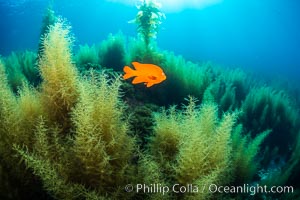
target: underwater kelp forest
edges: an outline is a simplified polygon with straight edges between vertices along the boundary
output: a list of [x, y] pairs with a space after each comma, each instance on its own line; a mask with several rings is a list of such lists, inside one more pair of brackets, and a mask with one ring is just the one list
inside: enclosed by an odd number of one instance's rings
[[[109, 34], [106, 39], [96, 44], [80, 44], [75, 48], [75, 37], [70, 22], [58, 14], [50, 7], [46, 10], [41, 28], [39, 44], [35, 51], [30, 50], [15, 52], [0, 58], [0, 199], [159, 199], [300, 199], [300, 118], [299, 111], [300, 99], [286, 87], [280, 87], [264, 80], [260, 80], [240, 68], [228, 68], [209, 62], [193, 62], [169, 50], [161, 49], [156, 42], [161, 25], [167, 18], [155, 1], [145, 0], [137, 7], [135, 19], [131, 21], [136, 27], [136, 37], [128, 37], [121, 32]], [[134, 77], [124, 78], [126, 74], [124, 66], [135, 67]], [[162, 70], [165, 75], [162, 80], [154, 66]]]

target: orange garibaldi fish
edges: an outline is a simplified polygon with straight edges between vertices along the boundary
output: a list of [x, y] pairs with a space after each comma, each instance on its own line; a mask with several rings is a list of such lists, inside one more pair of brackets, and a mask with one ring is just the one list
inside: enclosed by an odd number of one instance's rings
[[132, 77], [135, 77], [132, 82], [133, 84], [144, 83], [147, 87], [151, 87], [152, 85], [160, 83], [165, 80], [166, 80], [166, 76], [162, 69], [158, 66], [153, 64], [144, 64], [137, 62], [132, 62], [133, 67], [134, 65], [135, 70], [127, 66], [126, 65], [123, 69], [125, 73], [123, 76], [123, 77], [125, 80]]

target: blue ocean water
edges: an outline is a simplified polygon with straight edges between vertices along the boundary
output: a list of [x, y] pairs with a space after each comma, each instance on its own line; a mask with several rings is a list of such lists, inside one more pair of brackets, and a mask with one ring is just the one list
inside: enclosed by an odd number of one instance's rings
[[[173, 51], [192, 61], [211, 61], [229, 67], [241, 67], [265, 76], [281, 76], [286, 79], [298, 81], [300, 73], [300, 4], [297, 0], [246, 0], [242, 1], [222, 0], [215, 4], [198, 9], [192, 6], [188, 8], [174, 11], [166, 9], [166, 18], [163, 22], [157, 38], [158, 48]], [[135, 17], [137, 10], [133, 3], [125, 4], [112, 1], [94, 0], [82, 1], [78, 0], [51, 1], [56, 13], [68, 19], [72, 27], [76, 41], [75, 45], [98, 43], [105, 39], [109, 33], [116, 33], [121, 30], [126, 36], [136, 36], [136, 26], [127, 22]], [[7, 55], [12, 51], [29, 49], [36, 50], [38, 44], [43, 14], [50, 1], [42, 0], [0, 0], [0, 55]], [[171, 5], [162, 5], [163, 11]], [[165, 1], [175, 5], [175, 1]], [[181, 0], [181, 4], [189, 2]]]

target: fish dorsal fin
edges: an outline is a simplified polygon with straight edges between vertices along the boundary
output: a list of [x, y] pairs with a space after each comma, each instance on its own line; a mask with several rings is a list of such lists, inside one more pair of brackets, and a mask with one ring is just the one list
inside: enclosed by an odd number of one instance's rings
[[137, 76], [139, 77], [135, 77], [132, 82], [134, 84], [142, 83], [146, 81], [146, 78], [142, 76]]
[[137, 62], [132, 62], [132, 64], [136, 70], [142, 70], [146, 69], [146, 66], [144, 64]]

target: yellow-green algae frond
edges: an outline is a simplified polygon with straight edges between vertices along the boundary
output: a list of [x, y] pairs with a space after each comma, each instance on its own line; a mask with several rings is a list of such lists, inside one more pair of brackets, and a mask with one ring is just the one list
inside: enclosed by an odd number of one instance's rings
[[[10, 123], [0, 127], [8, 127], [6, 132], [25, 135], [32, 139], [27, 142], [17, 141], [18, 136], [11, 138], [6, 145], [11, 145], [18, 153], [27, 166], [33, 170], [33, 174], [40, 177], [46, 190], [55, 197], [59, 199], [100, 199], [105, 196], [112, 198], [128, 198], [128, 194], [124, 195], [123, 187], [126, 183], [135, 182], [133, 173], [135, 168], [131, 161], [134, 156], [135, 140], [128, 135], [128, 124], [123, 115], [124, 105], [120, 100], [119, 89], [121, 80], [117, 77], [109, 78], [103, 74], [96, 74], [92, 72], [86, 77], [79, 77], [76, 69], [72, 62], [72, 56], [71, 52], [72, 40], [70, 36], [70, 27], [66, 25], [64, 20], [59, 19], [55, 24], [49, 27], [49, 31], [43, 38], [43, 50], [39, 62], [39, 67], [42, 78], [41, 87], [36, 91], [24, 88], [21, 93], [20, 100], [15, 103], [21, 114], [30, 110], [20, 107], [27, 98], [26, 107], [32, 107], [33, 111], [42, 111], [33, 116], [33, 126], [26, 125], [25, 120], [20, 123], [14, 122], [15, 118], [9, 119], [10, 112], [4, 110], [1, 114], [6, 114], [5, 119]], [[14, 95], [7, 90], [2, 92], [7, 96], [9, 102], [13, 103]], [[24, 128], [24, 132], [15, 132], [11, 127]], [[8, 105], [1, 104], [1, 108], [11, 109]], [[2, 148], [2, 152], [8, 151]], [[33, 101], [28, 101], [31, 97]]]
[[165, 16], [159, 9], [161, 6], [159, 3], [154, 0], [141, 0], [142, 4], [138, 6], [139, 13], [138, 11], [136, 18], [132, 21], [138, 25], [138, 31], [142, 36], [146, 45], [147, 48], [149, 44], [151, 39], [152, 38], [156, 38], [157, 33], [159, 28], [159, 26], [162, 22], [162, 19], [166, 17]]

